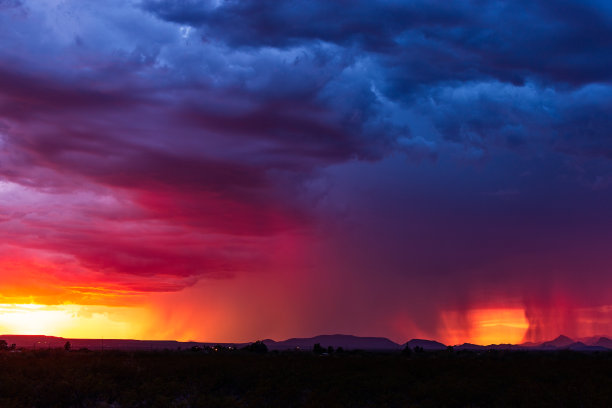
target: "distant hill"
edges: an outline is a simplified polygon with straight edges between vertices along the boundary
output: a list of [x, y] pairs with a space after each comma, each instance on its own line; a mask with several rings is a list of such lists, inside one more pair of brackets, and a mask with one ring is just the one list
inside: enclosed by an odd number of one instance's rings
[[587, 345], [582, 342], [575, 342], [566, 347], [567, 349], [575, 351], [609, 351], [609, 349], [605, 347], [591, 345]]
[[596, 336], [580, 337], [575, 339], [576, 342], [581, 342], [587, 345], [594, 345], [601, 337], [605, 337], [601, 335], [598, 335]]
[[439, 342], [431, 340], [417, 339], [412, 339], [406, 343], [406, 346], [410, 348], [421, 347], [425, 350], [446, 350], [447, 346]]
[[565, 348], [569, 346], [574, 343], [575, 343], [575, 341], [568, 337], [563, 335], [559, 336], [553, 340], [544, 342], [540, 345], [540, 347], [545, 348]]
[[[5, 340], [9, 345], [16, 344], [17, 348], [35, 349], [62, 348], [68, 340], [73, 350], [83, 349], [96, 350], [122, 350], [127, 351], [150, 350], [173, 350], [220, 345], [228, 347], [241, 348], [250, 343], [200, 342], [184, 342], [168, 340], [93, 339], [74, 339], [51, 336], [33, 335], [0, 335], [0, 339]], [[269, 350], [291, 350], [300, 349], [305, 351], [312, 350], [315, 344], [319, 343], [324, 348], [331, 346], [335, 349], [341, 347], [346, 350], [393, 351], [402, 350], [403, 346], [383, 337], [363, 337], [341, 334], [323, 335], [306, 338], [292, 338], [281, 341], [277, 341], [270, 339], [263, 340]], [[480, 345], [469, 343], [454, 346], [455, 350], [485, 351], [490, 349], [505, 350], [558, 350], [567, 349], [577, 351], [603, 351], [612, 350], [612, 339], [603, 336], [597, 337], [581, 338], [578, 342], [566, 336], [561, 335], [554, 339], [540, 343], [504, 344]], [[424, 339], [413, 339], [404, 344], [411, 348], [420, 347], [428, 351], [447, 350], [447, 345], [436, 341]]]
[[521, 343], [517, 346], [526, 347], [536, 347], [541, 345], [541, 343], [537, 342], [523, 342], [525, 343]]
[[351, 335], [336, 334], [332, 335], [323, 335], [307, 338], [293, 338], [282, 341], [263, 340], [270, 350], [285, 350], [298, 348], [304, 350], [309, 350], [313, 348], [315, 344], [319, 343], [324, 348], [331, 346], [335, 348], [341, 347], [346, 350], [353, 350], [357, 349], [366, 350], [392, 351], [401, 349], [401, 346], [384, 337], [360, 337]]
[[460, 345], [454, 346], [455, 351], [456, 350], [486, 350], [487, 348], [486, 346], [478, 345], [470, 343], [465, 343]]
[[593, 342], [593, 346], [597, 346], [602, 347], [609, 349], [612, 349], [612, 340], [606, 337], [600, 337], [594, 344]]
[[131, 351], [144, 350], [162, 350], [166, 349], [170, 350], [185, 349], [196, 346], [200, 347], [211, 346], [218, 344], [225, 346], [231, 346], [239, 348], [248, 343], [213, 343], [191, 342], [182, 342], [170, 340], [141, 340], [119, 339], [77, 339], [37, 335], [0, 335], [0, 339], [5, 340], [9, 345], [16, 344], [17, 348], [36, 349], [63, 348], [66, 342], [69, 341], [73, 350], [83, 349], [96, 350], [106, 349]]

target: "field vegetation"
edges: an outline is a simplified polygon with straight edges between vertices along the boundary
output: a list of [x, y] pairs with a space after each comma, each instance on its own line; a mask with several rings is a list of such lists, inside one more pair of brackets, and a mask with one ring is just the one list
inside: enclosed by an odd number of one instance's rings
[[437, 352], [407, 350], [403, 353], [339, 352], [323, 348], [317, 352], [267, 352], [258, 346], [238, 351], [225, 349], [139, 352], [69, 350], [69, 347], [53, 350], [5, 350], [0, 352], [0, 407], [237, 407], [516, 407], [527, 406], [550, 407], [600, 407], [612, 405], [612, 353], [544, 352], [513, 352], [489, 351], [481, 353], [449, 350]]

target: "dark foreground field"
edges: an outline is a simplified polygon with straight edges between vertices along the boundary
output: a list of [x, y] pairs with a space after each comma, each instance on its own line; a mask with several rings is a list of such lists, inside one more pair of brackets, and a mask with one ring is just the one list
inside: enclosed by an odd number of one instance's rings
[[0, 352], [0, 407], [335, 407], [496, 407], [540, 406], [545, 407], [599, 407], [612, 406], [612, 354], [584, 354], [569, 352], [532, 353], [500, 352], [477, 354], [458, 352], [395, 354], [344, 353], [339, 355], [319, 356], [307, 353], [280, 353], [254, 354], [242, 352], [205, 354], [201, 352], [69, 352], [49, 349], [49, 351]]

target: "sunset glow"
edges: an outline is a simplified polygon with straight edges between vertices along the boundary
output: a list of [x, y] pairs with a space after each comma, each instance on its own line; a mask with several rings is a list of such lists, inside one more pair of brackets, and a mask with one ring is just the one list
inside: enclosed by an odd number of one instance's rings
[[497, 344], [520, 344], [524, 339], [526, 333], [529, 327], [529, 323], [525, 316], [525, 311], [521, 309], [474, 309], [466, 312], [462, 311], [444, 312], [443, 317], [445, 324], [445, 333], [447, 337], [444, 338], [447, 344], [455, 344], [470, 343], [482, 345]]
[[143, 327], [139, 325], [134, 312], [123, 308], [112, 308], [100, 306], [92, 307], [86, 307], [75, 305], [56, 305], [52, 306], [32, 304], [0, 304], [0, 333], [37, 335], [39, 334], [77, 338], [137, 338], [141, 336]]
[[516, 2], [357, 0], [350, 3], [324, 0], [251, 1], [69, 0], [0, 0], [0, 332], [81, 337], [231, 341], [301, 337], [338, 333], [386, 337], [401, 345], [412, 338], [432, 338], [452, 344], [542, 342], [562, 334], [576, 338], [612, 334], [612, 136], [612, 7], [602, 1]]

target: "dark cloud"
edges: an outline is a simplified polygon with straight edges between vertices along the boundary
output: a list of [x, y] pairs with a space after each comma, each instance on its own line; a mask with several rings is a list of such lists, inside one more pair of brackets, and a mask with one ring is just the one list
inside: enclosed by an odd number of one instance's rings
[[271, 47], [303, 46], [313, 41], [324, 41], [347, 47], [356, 47], [380, 56], [382, 68], [389, 71], [389, 78], [394, 79], [392, 92], [429, 82], [493, 78], [520, 84], [527, 78], [536, 77], [543, 80], [578, 85], [595, 81], [610, 80], [612, 58], [608, 51], [612, 43], [612, 31], [609, 10], [593, 2], [563, 2], [555, 5], [538, 2], [476, 1], [448, 2], [326, 1], [253, 2], [225, 1], [216, 7], [205, 2], [148, 0], [143, 3], [143, 8], [168, 21], [200, 27], [204, 36], [223, 41], [232, 46]]
[[88, 86], [81, 87], [68, 80], [63, 80], [59, 78], [47, 78], [34, 76], [22, 73], [18, 70], [0, 66], [0, 114], [7, 118], [26, 120], [43, 113], [51, 115], [56, 112], [71, 110], [75, 112], [108, 108], [126, 108], [133, 104], [134, 100], [133, 94], [116, 90], [109, 92], [93, 89]]
[[[36, 203], [17, 212], [13, 202], [4, 205], [3, 212], [10, 213], [11, 225], [4, 230], [13, 246], [66, 255], [83, 273], [85, 282], [94, 274], [104, 274], [104, 281], [130, 289], [157, 291], [179, 290], [202, 277], [229, 276], [238, 272], [259, 270], [270, 264], [276, 241], [291, 241], [291, 235], [305, 228], [309, 219], [306, 203], [301, 202], [300, 185], [320, 166], [346, 161], [352, 158], [377, 159], [394, 143], [384, 132], [384, 125], [368, 123], [367, 113], [351, 110], [352, 118], [346, 119], [347, 112], [333, 110], [330, 102], [313, 92], [309, 97], [299, 92], [271, 93], [213, 86], [205, 80], [192, 79], [191, 88], [185, 88], [183, 80], [159, 85], [154, 82], [163, 75], [143, 65], [120, 59], [98, 72], [74, 73], [70, 78], [4, 67], [0, 88], [0, 113], [3, 119], [1, 152], [2, 181], [29, 187], [34, 193]], [[102, 198], [102, 212], [89, 202], [77, 199], [85, 191], [94, 202]], [[160, 88], [173, 97], [159, 98]], [[63, 266], [48, 273], [63, 275]], [[153, 75], [144, 82], [138, 75]], [[63, 217], [52, 216], [59, 210]], [[136, 78], [130, 85], [126, 78]], [[30, 196], [24, 191], [22, 201]]]
[[4, 9], [8, 9], [19, 8], [23, 6], [23, 4], [21, 0], [0, 0], [0, 10]]
[[466, 19], [465, 15], [441, 2], [392, 2], [350, 1], [336, 0], [327, 2], [299, 0], [280, 3], [269, 0], [258, 2], [224, 1], [217, 7], [211, 3], [195, 1], [178, 1], [166, 2], [154, 0], [143, 1], [143, 8], [168, 21], [205, 27], [204, 35], [222, 39], [232, 45], [263, 46], [281, 47], [301, 44], [305, 41], [318, 40], [344, 45], [359, 44], [371, 49], [378, 49], [394, 46], [394, 37], [408, 28], [430, 25], [453, 26]]
[[503, 148], [523, 153], [538, 154], [543, 151], [555, 151], [578, 157], [610, 157], [610, 134], [612, 106], [609, 102], [612, 92], [612, 88], [604, 85], [594, 85], [574, 90], [557, 90], [541, 87], [531, 83], [520, 86], [495, 82], [484, 82], [436, 88], [431, 89], [427, 98], [419, 102], [419, 110], [433, 119], [434, 126], [448, 142], [463, 145], [469, 150], [478, 151], [485, 156], [490, 149]]
[[[318, 101], [338, 89], [345, 103], [353, 104], [367, 119], [361, 119], [359, 127], [345, 127], [350, 140], [331, 136], [338, 146], [354, 145], [350, 154], [360, 158], [379, 158], [391, 149], [403, 149], [409, 156], [421, 161], [422, 158], [436, 158], [443, 144], [462, 146], [465, 157], [478, 160], [485, 158], [492, 146], [532, 153], [539, 148], [567, 152], [571, 154], [607, 155], [609, 106], [599, 95], [609, 92], [607, 87], [595, 85], [611, 80], [612, 56], [608, 51], [612, 44], [611, 10], [600, 2], [564, 2], [554, 6], [544, 3], [467, 1], [452, 4], [411, 2], [174, 2], [144, 1], [142, 8], [167, 21], [199, 27], [202, 35], [233, 47], [248, 47], [254, 55], [267, 47], [302, 50], [318, 49], [318, 59], [324, 67], [331, 63], [330, 55], [344, 55], [343, 71], [331, 71], [322, 88], [314, 87]], [[366, 120], [368, 124], [389, 115], [389, 106], [382, 107], [377, 92], [390, 102], [398, 112], [415, 110], [430, 120], [445, 140], [442, 144], [430, 133], [427, 135], [409, 130], [415, 125], [396, 119], [379, 124], [363, 139]], [[324, 135], [338, 129], [325, 124], [326, 128], [308, 129], [292, 114], [289, 120], [311, 134]], [[301, 89], [295, 80], [272, 83], [266, 89]], [[350, 94], [346, 87], [338, 88], [348, 77], [349, 84], [369, 91], [361, 94]], [[330, 106], [338, 112], [345, 109], [345, 115], [333, 118], [337, 123], [351, 116], [341, 104]], [[297, 100], [313, 98], [313, 94], [302, 93]], [[283, 129], [284, 136], [297, 133], [291, 129]], [[334, 153], [338, 159], [350, 151]], [[321, 42], [333, 44], [330, 48], [321, 47]], [[350, 70], [360, 71], [354, 76], [345, 73]], [[313, 140], [302, 137], [309, 144]]]
[[[563, 288], [571, 288], [581, 263], [599, 278], [609, 269], [599, 242], [608, 242], [612, 143], [612, 69], [610, 6], [595, 2], [462, 1], [458, 2], [382, 1], [144, 1], [135, 6], [126, 3], [64, 2], [58, 8], [23, 0], [27, 14], [0, 13], [0, 114], [0, 243], [0, 266], [21, 264], [54, 278], [49, 287], [81, 288], [88, 282], [99, 283], [100, 291], [179, 291], [205, 277], [227, 277], [250, 272], [281, 269], [313, 276], [313, 293], [330, 281], [328, 304], [349, 311], [353, 302], [384, 316], [398, 309], [425, 310], [412, 322], [435, 334], [443, 308], [481, 306], [473, 287], [485, 294], [483, 304], [523, 303], [534, 326], [530, 337], [542, 336], [542, 311], [555, 303], [534, 301], [542, 287], [528, 288], [530, 279], [540, 285], [557, 278]], [[315, 249], [309, 258], [281, 268], [275, 261], [301, 245]], [[578, 305], [595, 289], [587, 284], [571, 300]], [[355, 298], [336, 299], [348, 281], [356, 290]], [[23, 2], [0, 0], [0, 12], [18, 6]], [[609, 303], [604, 293], [585, 306]], [[409, 301], [403, 285], [411, 286]], [[312, 314], [315, 323], [323, 313]]]

